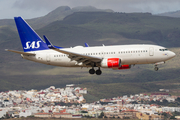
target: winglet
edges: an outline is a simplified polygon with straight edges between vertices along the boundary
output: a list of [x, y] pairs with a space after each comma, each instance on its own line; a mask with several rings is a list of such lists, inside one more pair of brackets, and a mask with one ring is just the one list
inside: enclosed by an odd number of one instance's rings
[[85, 42], [85, 47], [89, 47], [90, 46], [86, 43]]
[[44, 34], [43, 36], [45, 41], [48, 47], [48, 48], [52, 49], [56, 49], [55, 48], [53, 45]]
[[48, 47], [48, 48], [53, 49], [57, 49], [55, 48], [59, 49], [63, 49], [63, 47], [54, 46], [48, 39], [44, 34], [43, 36], [45, 41]]

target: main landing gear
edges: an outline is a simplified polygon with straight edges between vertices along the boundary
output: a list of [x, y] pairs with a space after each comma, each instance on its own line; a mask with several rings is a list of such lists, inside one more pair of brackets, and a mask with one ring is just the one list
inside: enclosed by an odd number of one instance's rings
[[154, 70], [157, 71], [160, 69], [156, 66], [158, 65], [155, 65]]
[[101, 75], [102, 73], [102, 71], [100, 70], [100, 66], [95, 72], [94, 68], [90, 69], [89, 72], [91, 74], [95, 74], [96, 72], [96, 75]]

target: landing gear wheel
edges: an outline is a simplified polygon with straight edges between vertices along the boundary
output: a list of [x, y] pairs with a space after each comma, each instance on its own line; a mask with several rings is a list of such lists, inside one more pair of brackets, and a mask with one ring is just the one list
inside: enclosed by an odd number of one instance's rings
[[160, 68], [156, 67], [154, 69], [155, 71], [159, 71], [157, 70]]
[[103, 72], [99, 69], [97, 70], [96, 71], [96, 75], [101, 75], [102, 73]]
[[95, 70], [93, 68], [89, 70], [89, 72], [90, 74], [94, 74], [95, 72]]

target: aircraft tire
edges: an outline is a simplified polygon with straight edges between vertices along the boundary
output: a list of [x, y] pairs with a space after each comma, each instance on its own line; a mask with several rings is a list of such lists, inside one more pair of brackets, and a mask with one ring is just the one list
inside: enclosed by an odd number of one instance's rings
[[157, 67], [155, 67], [154, 70], [157, 71], [160, 69]]
[[90, 69], [89, 72], [90, 74], [94, 74], [95, 72], [95, 70], [94, 69]]
[[97, 70], [96, 71], [96, 75], [101, 75], [102, 73], [103, 72], [99, 69]]

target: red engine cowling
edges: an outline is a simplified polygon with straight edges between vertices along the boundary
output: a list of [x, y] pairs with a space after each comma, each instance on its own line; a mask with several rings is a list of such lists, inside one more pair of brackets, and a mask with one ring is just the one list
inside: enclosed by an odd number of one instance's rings
[[131, 65], [120, 65], [122, 66], [117, 69], [130, 69], [131, 67]]
[[121, 59], [117, 58], [106, 58], [108, 59], [103, 59], [103, 61], [101, 63], [101, 67], [104, 68], [110, 68], [118, 70], [119, 69], [130, 69], [131, 67], [131, 65], [121, 65]]
[[104, 60], [101, 62], [101, 67], [106, 68], [117, 68], [121, 67], [121, 60], [118, 58], [110, 58], [106, 59], [102, 59]]

